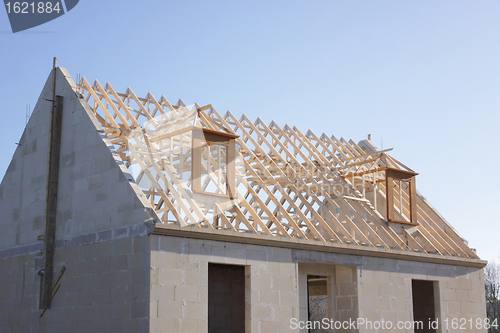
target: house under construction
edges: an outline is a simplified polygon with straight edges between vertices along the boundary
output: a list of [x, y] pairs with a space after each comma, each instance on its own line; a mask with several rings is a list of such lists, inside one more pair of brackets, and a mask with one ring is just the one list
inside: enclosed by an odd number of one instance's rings
[[[327, 134], [317, 134], [291, 126], [220, 113], [211, 105], [171, 104], [165, 97], [137, 96], [130, 88], [118, 93], [109, 83], [89, 82], [84, 76], [76, 84], [64, 68], [57, 67], [50, 74], [0, 187], [0, 332], [309, 332], [309, 325], [327, 318], [331, 326], [311, 329], [310, 332], [446, 332], [453, 318], [469, 318], [475, 323], [460, 332], [487, 332], [474, 324], [486, 318], [482, 268], [486, 263], [416, 189], [416, 172], [390, 156], [389, 150], [378, 150], [369, 139], [357, 142]], [[395, 326], [415, 321], [424, 323], [424, 329]], [[392, 326], [375, 327], [383, 321]], [[354, 320], [358, 325], [341, 325]]]

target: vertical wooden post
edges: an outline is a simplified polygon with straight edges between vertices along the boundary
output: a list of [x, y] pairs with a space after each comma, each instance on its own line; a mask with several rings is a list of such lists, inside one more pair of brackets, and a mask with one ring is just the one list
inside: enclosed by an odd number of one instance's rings
[[[398, 182], [399, 188], [399, 207], [401, 216], [403, 216], [403, 199], [402, 192], [402, 181], [400, 178]], [[411, 219], [411, 216], [408, 217]]]
[[414, 176], [410, 178], [409, 183], [409, 190], [410, 218], [411, 222], [417, 224], [417, 202], [416, 181], [416, 177]]
[[184, 143], [183, 136], [184, 135], [180, 134], [179, 139], [179, 170], [180, 180], [183, 181], [184, 165], [184, 158], [183, 149]]
[[390, 170], [386, 170], [386, 198], [387, 216], [387, 220], [390, 221], [394, 220], [394, 180], [393, 175], [391, 171]]
[[40, 309], [49, 309], [51, 306], [51, 296], [53, 277], [53, 267], [55, 247], [57, 204], [59, 169], [62, 125], [63, 96], [55, 96], [54, 104], [51, 113], [51, 119], [49, 137], [49, 146], [48, 165], [47, 182], [46, 197], [44, 245], [45, 257], [45, 265], [42, 283], [40, 299]]
[[202, 168], [201, 169], [202, 158], [201, 160], [202, 150], [201, 146], [202, 144], [203, 132], [197, 130], [193, 130], [192, 135], [192, 159], [191, 157], [192, 165], [192, 192], [201, 192], [201, 178]]
[[235, 160], [236, 156], [235, 139], [231, 139], [228, 143], [227, 150], [226, 176], [227, 193], [231, 199], [234, 199], [236, 195], [235, 180], [236, 176], [235, 171]]

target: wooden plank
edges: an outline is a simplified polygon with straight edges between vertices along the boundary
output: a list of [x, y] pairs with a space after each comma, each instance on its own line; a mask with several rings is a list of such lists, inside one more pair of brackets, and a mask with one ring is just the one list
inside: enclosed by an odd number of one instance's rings
[[188, 132], [192, 131], [195, 128], [192, 126], [189, 127], [181, 129], [168, 133], [158, 136], [154, 137], [150, 139], [150, 142], [158, 142], [165, 139], [172, 137]]
[[[359, 172], [350, 174], [343, 175], [344, 178], [351, 178], [364, 175], [369, 174], [375, 173], [387, 170], [387, 167], [382, 168], [369, 170], [363, 172]], [[385, 179], [381, 181], [384, 181], [385, 183]]]

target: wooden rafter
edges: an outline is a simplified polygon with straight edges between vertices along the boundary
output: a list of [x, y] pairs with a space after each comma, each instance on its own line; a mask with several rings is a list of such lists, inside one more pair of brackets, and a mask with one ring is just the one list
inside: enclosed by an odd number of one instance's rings
[[[148, 91], [146, 98], [140, 98], [129, 88], [123, 93], [116, 92], [110, 84], [101, 85], [97, 80], [91, 85], [83, 76], [78, 86], [108, 138], [134, 176], [163, 224], [193, 225], [203, 228], [231, 230], [236, 233], [249, 233], [375, 247], [475, 258], [476, 254], [465, 243], [417, 194], [412, 179], [416, 173], [386, 153], [392, 150], [370, 151], [353, 141], [322, 134], [318, 136], [311, 131], [301, 132], [298, 128], [287, 125], [280, 127], [274, 121], [267, 125], [259, 118], [254, 123], [244, 115], [238, 119], [229, 111], [222, 116], [212, 105], [187, 107], [181, 99], [173, 105], [162, 95], [158, 100]], [[193, 134], [201, 130], [208, 136], [223, 135], [236, 142], [237, 151], [215, 148], [216, 156], [212, 155], [210, 145], [202, 141], [198, 149], [200, 153], [194, 157]], [[193, 170], [205, 176], [193, 182]], [[228, 178], [234, 183], [234, 188], [227, 195]], [[210, 188], [214, 193], [206, 195]], [[234, 163], [228, 167], [227, 161]]]

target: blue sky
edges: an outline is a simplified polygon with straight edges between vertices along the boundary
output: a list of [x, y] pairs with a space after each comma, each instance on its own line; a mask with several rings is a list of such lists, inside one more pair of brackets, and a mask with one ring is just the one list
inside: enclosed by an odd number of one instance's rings
[[267, 123], [274, 119], [278, 124], [297, 125], [303, 133], [308, 129], [360, 141], [370, 133], [376, 145], [394, 149], [392, 155], [419, 173], [416, 187], [478, 251], [480, 258], [496, 261], [500, 255], [499, 180], [494, 174], [500, 162], [497, 136], [500, 119], [500, 2], [496, 1], [236, 1], [104, 1], [82, 0], [72, 11], [55, 20], [24, 32], [12, 35], [5, 10], [0, 8], [0, 107], [3, 129], [0, 133], [0, 175], [4, 174], [25, 125], [25, 105], [34, 105], [51, 69], [53, 56], [57, 56], [59, 65], [68, 69], [72, 76], [83, 75], [90, 81], [110, 82], [117, 91], [124, 91], [128, 85], [141, 97], [149, 91], [156, 96], [165, 95], [172, 103], [181, 97], [185, 103], [213, 104], [219, 111], [231, 110], [236, 116], [244, 113], [252, 119], [260, 117]]

